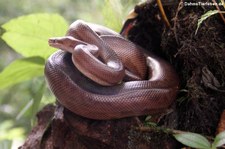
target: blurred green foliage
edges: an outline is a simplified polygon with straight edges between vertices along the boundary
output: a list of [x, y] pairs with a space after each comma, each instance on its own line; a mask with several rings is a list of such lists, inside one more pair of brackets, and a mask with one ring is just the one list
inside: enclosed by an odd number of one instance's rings
[[211, 142], [204, 136], [200, 134], [188, 132], [184, 133], [176, 134], [173, 135], [177, 141], [178, 141], [183, 144], [192, 148], [203, 149], [216, 149], [223, 146], [225, 143], [225, 131], [223, 131], [216, 135], [216, 137]]
[[[44, 63], [46, 59], [54, 50], [47, 46], [47, 39], [50, 36], [63, 35], [66, 29], [65, 25], [60, 25], [52, 20], [48, 20], [48, 22], [42, 22], [44, 29], [42, 30], [33, 24], [32, 26], [23, 22], [15, 21], [18, 17], [36, 13], [43, 13], [51, 15], [58, 14], [62, 16], [66, 21], [69, 24], [78, 19], [83, 19], [83, 20], [108, 26], [117, 31], [119, 31], [125, 18], [128, 13], [139, 0], [81, 0], [66, 0], [62, 1], [50, 0], [38, 0], [34, 1], [30, 0], [24, 0], [14, 1], [0, 0], [0, 27], [1, 25], [0, 32], [1, 37], [0, 42], [0, 113], [0, 148], [3, 149], [17, 146], [15, 142], [23, 140], [32, 127], [35, 122], [35, 114], [42, 107], [48, 103], [53, 103], [55, 99], [47, 88], [46, 85], [43, 74]], [[28, 31], [31, 38], [27, 38], [27, 36], [18, 35], [21, 31], [27, 33]], [[57, 33], [57, 26], [61, 29], [61, 33]], [[41, 40], [37, 40], [36, 35], [40, 36]], [[18, 28], [19, 26], [25, 27], [23, 28]], [[48, 49], [48, 52], [42, 51]], [[38, 20], [36, 17], [33, 21]], [[11, 144], [13, 139], [14, 145]], [[50, 26], [54, 23], [54, 27]], [[13, 18], [15, 22], [11, 21]]]

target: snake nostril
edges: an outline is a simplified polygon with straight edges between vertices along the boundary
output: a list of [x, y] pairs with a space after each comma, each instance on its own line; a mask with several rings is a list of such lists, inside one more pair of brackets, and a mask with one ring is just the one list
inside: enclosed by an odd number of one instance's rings
[[48, 42], [51, 43], [55, 43], [55, 38], [49, 38]]

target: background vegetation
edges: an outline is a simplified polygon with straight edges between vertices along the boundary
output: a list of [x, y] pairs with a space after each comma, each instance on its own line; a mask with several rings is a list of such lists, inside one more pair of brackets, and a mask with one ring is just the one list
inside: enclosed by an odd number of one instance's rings
[[[38, 110], [48, 103], [54, 103], [55, 99], [49, 91], [45, 83], [43, 74], [30, 80], [19, 83], [15, 82], [18, 75], [22, 75], [26, 76], [26, 74], [18, 74], [16, 73], [11, 76], [11, 86], [3, 85], [7, 80], [4, 75], [0, 75], [0, 123], [0, 149], [9, 148], [13, 142], [12, 148], [14, 148], [23, 142], [27, 134], [35, 123], [35, 115]], [[108, 26], [118, 31], [121, 27], [125, 17], [135, 4], [141, 0], [128, 0], [124, 1], [116, 0], [108, 0], [104, 1], [100, 0], [66, 0], [62, 1], [50, 0], [38, 0], [34, 1], [28, 0], [10, 1], [4, 0], [0, 0], [0, 26], [14, 18], [34, 13], [50, 13], [48, 14], [56, 13], [62, 16], [66, 21], [68, 25], [77, 19], [83, 19], [83, 20]], [[10, 64], [15, 60], [23, 58], [24, 56], [16, 52], [10, 47], [5, 42], [1, 37], [0, 40], [0, 70], [1, 72]], [[0, 35], [2, 36], [5, 31], [3, 28], [0, 28]], [[27, 43], [17, 43], [21, 41], [13, 41], [17, 44], [25, 45]], [[17, 26], [17, 24], [13, 24], [12, 26]], [[36, 60], [41, 62], [41, 60], [35, 59]]]

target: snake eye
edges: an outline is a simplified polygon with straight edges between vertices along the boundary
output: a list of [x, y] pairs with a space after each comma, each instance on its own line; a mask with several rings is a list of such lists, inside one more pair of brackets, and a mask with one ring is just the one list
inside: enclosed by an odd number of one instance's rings
[[96, 33], [99, 37], [101, 34], [101, 33], [97, 31], [96, 32]]

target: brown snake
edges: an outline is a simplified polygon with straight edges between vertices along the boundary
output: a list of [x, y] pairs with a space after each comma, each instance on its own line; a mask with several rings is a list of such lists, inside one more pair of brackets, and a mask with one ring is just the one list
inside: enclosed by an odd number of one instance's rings
[[178, 90], [179, 82], [178, 76], [170, 64], [163, 60], [146, 51], [140, 47], [122, 37], [117, 33], [104, 27], [97, 25], [88, 23], [78, 20], [71, 25], [66, 36], [64, 37], [57, 37], [49, 39], [49, 45], [63, 50], [65, 51], [58, 51], [51, 56], [46, 63], [45, 74], [48, 84], [60, 103], [68, 109], [77, 114], [86, 118], [103, 120], [110, 119], [114, 119], [158, 113], [166, 110], [174, 101]]

